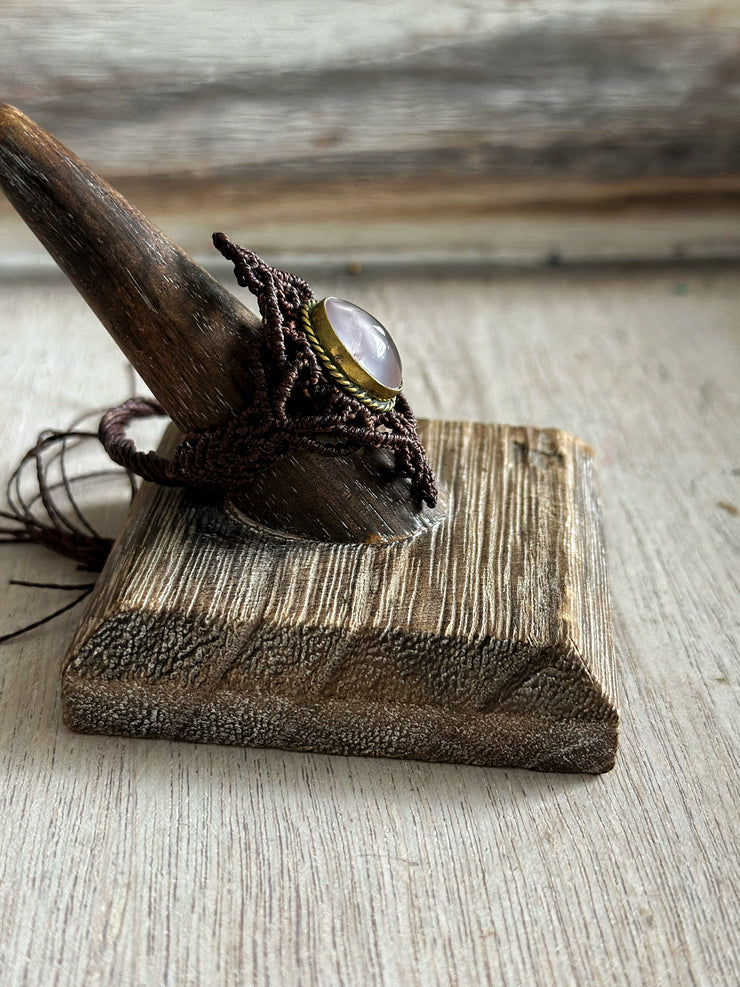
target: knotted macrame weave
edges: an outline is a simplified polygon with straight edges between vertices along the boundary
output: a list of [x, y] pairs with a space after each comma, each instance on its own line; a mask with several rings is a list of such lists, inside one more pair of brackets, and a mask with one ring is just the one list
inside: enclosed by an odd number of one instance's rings
[[256, 254], [231, 242], [222, 232], [213, 235], [214, 246], [233, 263], [237, 280], [256, 296], [262, 320], [262, 332], [258, 342], [245, 357], [244, 376], [252, 385], [247, 405], [227, 421], [201, 431], [185, 434], [171, 459], [138, 451], [125, 430], [131, 419], [164, 413], [156, 401], [136, 397], [109, 411], [101, 420], [99, 437], [112, 460], [146, 479], [160, 484], [201, 488], [237, 496], [248, 488], [252, 480], [280, 458], [294, 450], [304, 450], [324, 456], [346, 456], [364, 449], [387, 449], [393, 453], [396, 475], [410, 479], [409, 496], [415, 503], [435, 506], [437, 492], [410, 406], [401, 394], [389, 411], [374, 410], [336, 384], [324, 370], [300, 324], [299, 309], [314, 297], [309, 285], [303, 279], [265, 264]]

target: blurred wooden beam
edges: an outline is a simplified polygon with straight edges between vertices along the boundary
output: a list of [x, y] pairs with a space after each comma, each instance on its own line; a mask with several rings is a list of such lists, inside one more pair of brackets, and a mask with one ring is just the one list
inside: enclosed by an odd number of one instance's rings
[[[199, 251], [214, 218], [263, 250], [335, 255], [412, 254], [433, 244], [440, 256], [468, 251], [515, 262], [541, 261], [555, 255], [568, 259], [637, 256], [666, 259], [677, 255], [726, 256], [738, 253], [736, 230], [740, 201], [740, 10], [732, 0], [626, 3], [556, 1], [546, 7], [529, 0], [512, 5], [474, 1], [462, 10], [404, 8], [336, 2], [311, 10], [289, 3], [238, 8], [226, 2], [151, 5], [123, 0], [112, 19], [92, 0], [82, 0], [74, 12], [38, 2], [12, 6], [3, 16], [8, 43], [0, 69], [0, 93], [62, 138], [145, 212], [152, 215], [188, 249]], [[561, 237], [558, 229], [574, 229], [563, 216], [575, 213], [575, 236]], [[0, 235], [7, 215], [0, 206]], [[522, 225], [512, 227], [513, 209]]]
[[468, 17], [450, 17], [445, 9], [384, 13], [374, 5], [335, 3], [306, 17], [300, 3], [236, 9], [226, 2], [146, 4], [124, 0], [115, 6], [120, 16], [104, 19], [100, 4], [82, 0], [73, 18], [65, 7], [30, 2], [4, 13], [5, 52], [0, 69], [0, 93], [72, 145], [112, 178], [181, 172], [194, 175], [283, 177], [285, 185], [298, 181], [342, 182], [359, 178], [485, 177], [489, 180], [619, 181], [740, 175], [739, 80], [740, 68], [740, 11], [732, 0], [713, 3], [645, 1], [640, 7], [604, 1], [550, 3], [543, 17], [540, 3], [467, 3]]

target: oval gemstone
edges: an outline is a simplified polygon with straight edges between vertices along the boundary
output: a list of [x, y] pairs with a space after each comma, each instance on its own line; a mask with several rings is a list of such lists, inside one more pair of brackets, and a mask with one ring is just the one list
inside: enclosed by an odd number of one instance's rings
[[403, 382], [401, 360], [396, 346], [389, 332], [374, 316], [350, 302], [334, 297], [328, 297], [323, 301], [327, 317], [338, 339], [352, 358], [363, 370], [384, 387], [391, 391], [400, 391]]

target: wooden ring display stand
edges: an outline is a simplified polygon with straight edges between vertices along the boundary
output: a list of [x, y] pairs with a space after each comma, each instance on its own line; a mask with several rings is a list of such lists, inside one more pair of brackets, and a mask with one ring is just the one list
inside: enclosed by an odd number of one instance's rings
[[[189, 491], [143, 484], [63, 661], [62, 694], [65, 723], [74, 730], [195, 741], [583, 772], [605, 772], [615, 763], [618, 729], [611, 613], [593, 456], [588, 447], [563, 431], [458, 422], [419, 421], [419, 429], [443, 496], [434, 511], [413, 507], [404, 480], [389, 480], [382, 454], [366, 454], [330, 461], [308, 454], [285, 457], [236, 505]], [[239, 358], [260, 331], [257, 318], [55, 139], [11, 106], [0, 108], [0, 183], [9, 199], [76, 286], [173, 419], [163, 444], [167, 452], [181, 431], [203, 428], [239, 411], [250, 389]]]

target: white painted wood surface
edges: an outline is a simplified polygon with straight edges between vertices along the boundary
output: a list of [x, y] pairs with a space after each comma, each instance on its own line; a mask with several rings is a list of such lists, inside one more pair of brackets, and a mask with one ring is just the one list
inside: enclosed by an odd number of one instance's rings
[[[463, 278], [314, 278], [317, 289], [352, 297], [392, 326], [404, 355], [410, 396], [419, 414], [565, 427], [595, 446], [599, 458], [616, 625], [623, 720], [621, 749], [614, 772], [595, 778], [259, 751], [72, 735], [60, 725], [59, 664], [75, 620], [72, 615], [0, 649], [0, 981], [3, 985], [158, 984], [735, 984], [740, 980], [738, 554], [740, 532], [740, 415], [740, 275], [735, 268], [702, 265], [655, 269], [491, 273]], [[62, 425], [82, 409], [119, 400], [129, 389], [122, 357], [79, 298], [62, 281], [0, 282], [0, 474], [4, 475], [43, 425]], [[3, 547], [0, 551], [0, 633], [47, 612], [64, 595], [6, 586], [8, 578], [80, 580], [70, 563], [29, 547]]]

